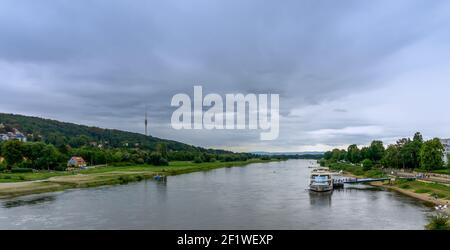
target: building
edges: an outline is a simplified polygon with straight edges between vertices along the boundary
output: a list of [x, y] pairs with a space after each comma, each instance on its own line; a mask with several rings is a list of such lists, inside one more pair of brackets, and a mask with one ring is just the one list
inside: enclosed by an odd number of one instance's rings
[[27, 142], [27, 137], [21, 133], [20, 132], [16, 132], [15, 137], [14, 139], [18, 140], [22, 142]]
[[87, 165], [84, 159], [81, 157], [74, 156], [68, 161], [67, 166], [69, 168], [85, 168]]
[[7, 134], [0, 134], [0, 141], [5, 141], [9, 140], [9, 138]]
[[447, 162], [448, 164], [448, 155], [450, 155], [450, 139], [442, 139], [440, 140], [444, 148], [444, 154], [443, 158], [446, 164]]
[[27, 142], [27, 137], [18, 130], [16, 129], [14, 129], [14, 132], [8, 132], [5, 134], [0, 134], [0, 141], [18, 140], [22, 142]]

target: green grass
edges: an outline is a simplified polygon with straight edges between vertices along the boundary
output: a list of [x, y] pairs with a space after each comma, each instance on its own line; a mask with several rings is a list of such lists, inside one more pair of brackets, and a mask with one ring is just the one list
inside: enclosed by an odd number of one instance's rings
[[376, 168], [366, 171], [364, 171], [362, 167], [360, 165], [356, 164], [355, 165], [348, 163], [329, 163], [325, 165], [325, 166], [330, 168], [331, 170], [338, 171], [342, 170], [343, 171], [349, 173], [353, 175], [358, 176], [369, 178], [379, 178], [384, 176], [384, 175], [380, 169], [376, 169]]
[[448, 168], [444, 169], [434, 170], [431, 172], [441, 174], [445, 174], [450, 175], [450, 168]]
[[429, 193], [432, 191], [428, 189], [419, 188], [421, 189], [417, 189], [413, 192], [418, 193], [420, 194], [421, 193]]
[[81, 170], [76, 172], [60, 171], [41, 171], [30, 173], [0, 173], [0, 183], [20, 182], [27, 181], [41, 180], [56, 176], [64, 176], [78, 174], [96, 174], [112, 172], [150, 172], [154, 174], [159, 174], [170, 175], [186, 173], [198, 171], [203, 171], [225, 167], [240, 166], [252, 163], [269, 162], [266, 160], [252, 159], [247, 161], [229, 162], [219, 162], [197, 163], [182, 161], [169, 162], [169, 166], [138, 165], [126, 166], [128, 165], [113, 165], [105, 167], [100, 167], [91, 169]]
[[70, 175], [73, 173], [62, 171], [38, 171], [40, 172], [26, 173], [0, 173], [0, 183], [16, 182], [27, 181], [31, 181], [38, 180], [47, 179], [54, 176]]
[[427, 193], [433, 196], [437, 196], [438, 198], [450, 200], [450, 186], [444, 185], [445, 184], [431, 183], [419, 181], [397, 180], [393, 185], [403, 189], [407, 189], [412, 190], [416, 193]]

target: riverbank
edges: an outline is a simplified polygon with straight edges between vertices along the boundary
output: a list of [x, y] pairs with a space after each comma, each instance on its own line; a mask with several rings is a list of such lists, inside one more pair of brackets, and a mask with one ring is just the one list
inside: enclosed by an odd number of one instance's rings
[[[401, 193], [408, 196], [433, 205], [450, 205], [450, 186], [443, 184], [428, 182], [417, 180], [398, 180], [387, 182], [377, 182], [369, 183], [369, 185], [383, 188]], [[332, 170], [342, 170], [345, 175], [357, 178], [362, 178], [385, 177], [381, 170], [375, 169], [364, 171], [358, 166], [345, 163], [335, 163], [326, 165]], [[450, 216], [450, 208], [448, 208], [442, 212], [444, 212]]]
[[154, 176], [161, 175], [168, 176], [200, 171], [205, 171], [225, 167], [244, 166], [253, 163], [260, 163], [269, 162], [270, 160], [253, 159], [248, 161], [228, 162], [214, 162], [204, 163], [182, 162], [170, 162], [169, 166], [154, 166], [150, 165], [128, 166], [111, 166], [88, 169], [75, 172], [44, 172], [16, 174], [2, 174], [2, 181], [0, 184], [0, 199], [9, 198], [32, 194], [59, 191], [74, 188], [83, 188], [107, 185], [125, 184], [130, 182], [153, 178]]
[[434, 205], [447, 205], [447, 209], [441, 210], [450, 216], [450, 208], [448, 207], [450, 204], [450, 186], [442, 184], [433, 183], [420, 181], [414, 181], [398, 180], [393, 182], [387, 183], [383, 183], [379, 182], [371, 183], [371, 185], [385, 188], [389, 190], [395, 191], [414, 198], [427, 203]]

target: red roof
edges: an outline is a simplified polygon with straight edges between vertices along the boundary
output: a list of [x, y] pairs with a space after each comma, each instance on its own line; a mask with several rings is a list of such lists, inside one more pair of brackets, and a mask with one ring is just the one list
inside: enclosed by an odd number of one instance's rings
[[84, 159], [81, 157], [77, 157], [73, 156], [75, 157], [70, 158], [75, 161], [79, 164], [81, 163], [85, 163]]

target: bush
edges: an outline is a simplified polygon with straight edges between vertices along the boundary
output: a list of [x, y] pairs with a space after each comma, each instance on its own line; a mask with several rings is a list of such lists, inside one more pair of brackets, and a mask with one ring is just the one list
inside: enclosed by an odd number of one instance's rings
[[13, 173], [26, 173], [33, 172], [33, 169], [29, 168], [12, 168], [11, 171]]
[[165, 158], [163, 158], [161, 154], [156, 152], [152, 152], [148, 158], [147, 158], [145, 162], [148, 164], [151, 164], [157, 166], [168, 166], [169, 164], [168, 160]]
[[169, 165], [169, 161], [165, 158], [160, 158], [159, 163], [158, 167], [159, 166], [168, 166]]
[[443, 214], [438, 214], [430, 217], [429, 222], [430, 223], [425, 226], [425, 229], [430, 230], [450, 230], [450, 221], [449, 217]]
[[199, 164], [197, 163], [201, 163], [204, 161], [199, 157], [195, 157], [193, 162]]
[[53, 170], [60, 171], [66, 171], [67, 167], [62, 165], [55, 167], [55, 169]]
[[368, 170], [372, 169], [373, 165], [373, 163], [370, 159], [366, 159], [362, 161], [362, 166], [364, 171], [368, 171]]
[[401, 184], [399, 187], [403, 189], [409, 189], [412, 187], [408, 184]]

